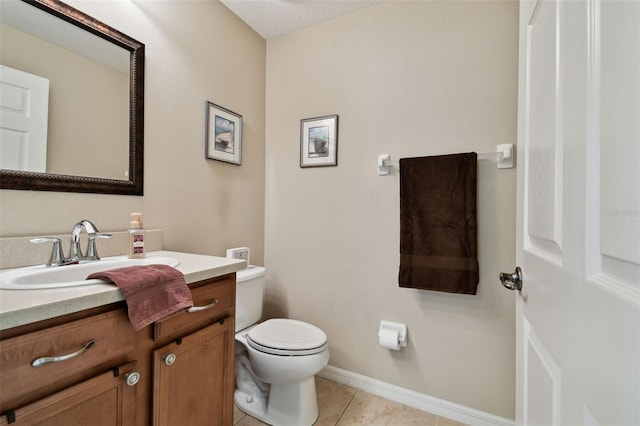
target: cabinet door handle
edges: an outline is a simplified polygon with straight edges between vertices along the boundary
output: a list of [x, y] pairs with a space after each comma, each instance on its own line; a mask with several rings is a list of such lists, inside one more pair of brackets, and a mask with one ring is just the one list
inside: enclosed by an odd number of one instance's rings
[[194, 313], [213, 308], [218, 302], [218, 300], [214, 298], [208, 305], [202, 306], [196, 306], [192, 307], [187, 310], [188, 313]]
[[80, 349], [74, 352], [65, 355], [48, 357], [42, 357], [38, 358], [32, 362], [32, 367], [39, 367], [47, 364], [60, 362], [68, 360], [76, 357], [86, 352], [90, 348], [97, 344], [97, 340], [90, 340]]
[[177, 358], [175, 354], [171, 353], [164, 355], [162, 358], [163, 361], [166, 366], [170, 366], [175, 362]]
[[134, 372], [127, 373], [125, 376], [125, 381], [126, 385], [131, 386], [135, 386], [139, 381], [141, 377], [140, 373], [136, 371], [132, 371]]

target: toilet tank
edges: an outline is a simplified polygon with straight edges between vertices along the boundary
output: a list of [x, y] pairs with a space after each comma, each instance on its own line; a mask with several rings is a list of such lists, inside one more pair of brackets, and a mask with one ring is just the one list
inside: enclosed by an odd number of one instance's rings
[[246, 328], [258, 322], [262, 315], [265, 267], [250, 265], [247, 269], [241, 270], [236, 272], [236, 314], [235, 331], [237, 332]]

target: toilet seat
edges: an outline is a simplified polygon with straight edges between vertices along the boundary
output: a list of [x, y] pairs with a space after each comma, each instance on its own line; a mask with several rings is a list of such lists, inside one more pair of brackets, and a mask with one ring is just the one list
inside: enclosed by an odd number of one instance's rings
[[311, 355], [321, 352], [326, 349], [327, 343], [327, 336], [322, 330], [315, 326], [302, 321], [287, 319], [270, 319], [250, 329], [246, 335], [246, 341], [252, 348], [265, 353], [274, 355], [297, 356]]

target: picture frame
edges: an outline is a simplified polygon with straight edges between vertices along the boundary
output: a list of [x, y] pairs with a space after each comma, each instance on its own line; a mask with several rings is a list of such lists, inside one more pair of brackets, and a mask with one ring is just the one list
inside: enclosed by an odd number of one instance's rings
[[208, 101], [206, 102], [206, 135], [205, 152], [206, 158], [225, 162], [238, 165], [242, 164], [242, 133], [243, 117], [241, 115]]
[[300, 168], [313, 167], [337, 166], [338, 132], [338, 115], [329, 115], [327, 116], [305, 119], [301, 119], [300, 155]]

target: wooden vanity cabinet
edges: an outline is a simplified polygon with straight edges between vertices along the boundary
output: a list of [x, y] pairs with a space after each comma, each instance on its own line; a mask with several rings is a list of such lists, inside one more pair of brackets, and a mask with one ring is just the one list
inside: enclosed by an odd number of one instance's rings
[[[235, 273], [190, 284], [196, 309], [191, 313], [184, 312], [135, 332], [128, 319], [126, 303], [122, 302], [3, 331], [0, 340], [0, 424], [61, 426], [76, 425], [122, 425], [127, 426], [170, 425], [231, 425], [233, 413]], [[35, 358], [81, 352], [70, 359], [37, 367], [31, 365]], [[167, 366], [167, 354], [174, 354], [176, 361]], [[96, 342], [84, 351], [80, 351], [91, 339]]]
[[28, 425], [51, 426], [90, 425], [94, 426], [135, 425], [136, 402], [135, 387], [127, 383], [136, 371], [136, 363], [132, 362], [118, 367], [44, 398], [35, 401], [3, 415], [0, 419], [0, 425]]
[[234, 349], [235, 275], [231, 279], [192, 288], [194, 309], [154, 325], [154, 338], [157, 348], [153, 352], [153, 426], [194, 425], [220, 426], [231, 425], [233, 421], [234, 363]]
[[118, 424], [135, 425], [136, 387], [126, 385], [127, 376], [136, 371], [137, 365], [128, 355], [135, 351], [136, 333], [132, 327], [123, 308], [113, 308], [106, 312], [93, 312], [88, 316], [55, 325], [43, 324], [40, 329], [12, 335], [14, 330], [3, 332], [0, 347], [0, 425], [8, 424], [25, 425], [62, 425], [89, 424], [101, 426]]
[[153, 426], [190, 425], [205, 425], [218, 426], [231, 425], [233, 420], [233, 394], [234, 388], [233, 365], [233, 321], [223, 319], [218, 322], [199, 330], [154, 351], [153, 359], [154, 371]]

